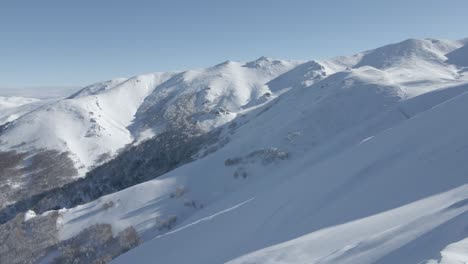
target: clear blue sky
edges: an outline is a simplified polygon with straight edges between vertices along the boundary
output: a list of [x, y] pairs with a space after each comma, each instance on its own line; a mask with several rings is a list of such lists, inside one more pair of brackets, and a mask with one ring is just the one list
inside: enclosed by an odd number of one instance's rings
[[148, 1], [136, 0], [121, 1], [115, 0], [6, 0], [0, 2], [0, 86], [78, 86], [115, 77], [130, 76], [146, 72], [178, 70], [209, 66], [225, 60], [252, 60], [262, 55], [290, 59], [306, 59], [321, 58], [350, 54], [412, 37], [417, 38], [428, 37], [454, 39], [468, 37], [468, 0], [330, 0], [315, 1], [309, 0], [264, 0], [185, 0]]

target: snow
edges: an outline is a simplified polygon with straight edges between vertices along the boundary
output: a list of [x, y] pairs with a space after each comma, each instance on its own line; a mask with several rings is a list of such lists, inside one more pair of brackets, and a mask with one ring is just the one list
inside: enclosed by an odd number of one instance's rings
[[33, 98], [28, 98], [15, 96], [9, 97], [4, 97], [0, 96], [0, 125], [11, 122], [28, 113], [40, 107], [40, 106], [48, 104], [53, 102], [54, 100], [41, 99]]
[[34, 211], [30, 210], [29, 210], [25, 213], [24, 220], [25, 222], [35, 217], [36, 217], [36, 213]]
[[246, 106], [251, 107], [266, 101], [261, 98], [270, 90], [265, 83], [297, 65], [298, 63], [267, 58], [263, 57], [255, 61], [247, 63], [229, 61], [206, 69], [194, 70], [178, 73], [158, 73], [141, 75], [127, 79], [120, 78], [88, 86], [65, 99], [43, 107], [23, 116], [10, 124], [0, 140], [0, 150], [9, 150], [21, 144], [20, 152], [34, 149], [51, 149], [69, 153], [81, 176], [94, 166], [105, 156], [112, 157], [120, 149], [129, 144], [139, 143], [161, 132], [166, 127], [177, 125], [180, 120], [191, 119], [201, 129], [207, 131], [220, 126], [234, 119]]
[[284, 74], [273, 80], [267, 84], [273, 92], [277, 92], [282, 90], [282, 89], [294, 87], [306, 87], [311, 85], [325, 77], [326, 75], [334, 72], [330, 70], [328, 72], [324, 66], [320, 64], [320, 62], [313, 61], [309, 61], [301, 64]]
[[468, 109], [468, 80], [460, 63], [452, 63], [463, 48], [463, 42], [429, 39], [417, 40], [411, 39], [355, 55], [319, 61], [295, 62], [262, 57], [252, 62], [227, 61], [209, 68], [175, 73], [159, 73], [114, 80], [89, 86], [65, 100], [44, 106], [15, 120], [0, 138], [0, 147], [6, 149], [26, 141], [24, 148], [50, 148], [70, 151], [84, 172], [94, 165], [99, 156], [105, 153], [114, 154], [127, 144], [137, 144], [169, 128], [177, 128], [180, 122], [192, 122], [205, 132], [222, 127], [227, 144], [215, 152], [171, 171], [157, 178], [100, 198], [92, 202], [59, 211], [59, 240], [72, 238], [85, 228], [101, 223], [111, 224], [114, 235], [132, 225], [144, 240], [144, 244], [115, 259], [114, 263], [327, 263], [453, 263], [466, 260], [466, 223], [468, 219], [468, 165], [465, 161], [468, 151], [466, 113]]
[[127, 80], [127, 78], [117, 78], [111, 80], [97, 83], [87, 86], [73, 94], [68, 97], [70, 99], [92, 95], [96, 95], [103, 92], [116, 87], [117, 86]]
[[14, 96], [16, 97], [0, 97], [0, 109], [4, 109], [9, 108], [16, 107], [27, 104], [39, 101], [39, 99], [31, 98], [18, 97]]
[[[159, 179], [158, 183], [170, 179], [191, 189], [191, 196], [209, 205], [202, 210], [194, 213], [175, 230], [159, 236], [136, 249], [118, 258], [115, 263], [141, 262], [184, 263], [306, 263], [401, 263], [402, 259], [411, 259], [416, 263], [427, 260], [463, 233], [468, 214], [466, 205], [468, 180], [463, 160], [466, 150], [463, 143], [468, 126], [462, 121], [468, 101], [466, 81], [457, 79], [456, 67], [430, 62], [418, 63], [419, 71], [409, 63], [383, 71], [367, 66], [335, 74], [303, 90], [292, 90], [283, 96], [281, 101], [263, 114], [261, 121], [251, 120], [230, 144], [217, 154], [223, 157], [230, 157], [253, 146], [281, 144], [280, 136], [295, 134], [294, 145], [287, 147], [293, 159], [273, 168], [251, 168], [255, 178], [244, 184], [231, 183], [228, 179], [220, 180], [227, 173], [217, 166], [216, 156], [178, 169]], [[181, 218], [186, 213], [160, 199], [157, 204], [147, 204], [155, 214], [164, 214], [168, 207]], [[268, 121], [268, 115], [274, 120], [284, 120], [281, 124]], [[182, 176], [190, 173], [196, 182]], [[348, 115], [341, 116], [334, 109], [339, 109]], [[335, 147], [345, 141], [347, 146]], [[398, 111], [401, 119], [393, 117]], [[410, 254], [398, 254], [410, 250]], [[125, 195], [124, 191], [114, 196]], [[210, 186], [199, 186], [209, 182]], [[141, 185], [131, 188], [141, 189]], [[212, 197], [206, 194], [211, 191]]]
[[447, 59], [444, 55], [460, 47], [459, 43], [455, 41], [451, 41], [430, 39], [409, 39], [402, 42], [392, 44], [366, 52], [362, 56], [358, 63], [353, 67], [370, 66], [380, 69], [387, 69], [396, 66], [400, 67], [402, 63], [410, 63], [414, 61], [423, 60], [429, 63], [440, 63]]
[[452, 53], [447, 54], [448, 60], [449, 63], [464, 67], [468, 67], [468, 44], [465, 44], [464, 46], [458, 49], [451, 52]]
[[441, 251], [442, 259], [438, 261], [433, 260], [428, 262], [427, 264], [452, 264], [467, 263], [468, 261], [468, 238], [449, 245]]
[[133, 141], [133, 137], [127, 128], [132, 121], [136, 112], [146, 96], [150, 93], [155, 86], [169, 78], [172, 73], [154, 73], [135, 77], [122, 81], [111, 81], [114, 86], [110, 87], [108, 82], [102, 85], [104, 88], [94, 85], [86, 88], [69, 98], [45, 105], [19, 118], [10, 124], [2, 136], [0, 148], [6, 150], [10, 149], [19, 144], [23, 146], [18, 150], [45, 149], [53, 149], [62, 152], [69, 152], [82, 176], [103, 155], [109, 154], [111, 157], [120, 148]]
[[175, 76], [155, 89], [145, 100], [135, 118], [135, 124], [131, 127], [135, 131], [143, 131], [151, 128], [153, 134], [159, 133], [163, 127], [176, 124], [179, 120], [188, 117], [203, 130], [207, 131], [220, 126], [232, 120], [244, 110], [265, 102], [264, 98], [265, 94], [271, 93], [269, 87], [264, 84], [298, 65], [298, 62], [284, 61], [263, 57], [249, 63], [227, 61], [209, 68], [197, 70], [186, 71]]
[[[466, 166], [462, 165], [466, 150], [463, 144], [468, 127], [462, 120], [468, 104], [468, 94], [463, 94], [375, 136], [372, 140], [354, 146], [330, 159], [311, 165], [307, 154], [298, 160], [272, 171], [263, 181], [251, 182], [249, 186], [231, 193], [185, 222], [188, 226], [158, 237], [117, 259], [114, 263], [127, 263], [131, 261], [146, 263], [153, 261], [176, 263], [221, 263], [231, 260], [236, 263], [313, 263], [321, 261], [325, 263], [373, 263], [401, 247], [412, 242], [442, 225], [460, 218], [465, 224], [468, 216], [466, 202], [468, 192]], [[424, 260], [430, 253], [419, 247], [415, 259]], [[465, 225], [454, 225], [458, 233], [463, 233]], [[220, 214], [215, 214], [236, 205], [240, 205]], [[236, 258], [256, 250], [262, 250], [240, 258]]]

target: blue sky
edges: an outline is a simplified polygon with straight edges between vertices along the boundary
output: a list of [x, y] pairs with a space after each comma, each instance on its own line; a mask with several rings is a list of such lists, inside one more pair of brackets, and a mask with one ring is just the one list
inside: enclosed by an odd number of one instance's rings
[[49, 86], [79, 86], [115, 77], [128, 76], [149, 72], [179, 70], [209, 66], [227, 60], [252, 60], [262, 56], [301, 60], [351, 54], [408, 38], [432, 37], [436, 38], [457, 39], [468, 37], [468, 0], [386, 0], [324, 0], [320, 1], [304, 0], [274, 1], [248, 0], [178, 0], [154, 1], [82, 0], [78, 1], [52, 0], [0, 1], [0, 87]]

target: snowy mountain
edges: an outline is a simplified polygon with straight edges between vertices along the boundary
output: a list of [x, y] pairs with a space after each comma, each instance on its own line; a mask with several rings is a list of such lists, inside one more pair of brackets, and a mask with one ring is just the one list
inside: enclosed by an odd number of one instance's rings
[[[468, 109], [468, 78], [466, 68], [466, 42], [429, 39], [411, 39], [358, 54], [319, 61], [285, 61], [263, 57], [251, 62], [227, 61], [209, 68], [172, 73], [157, 73], [117, 79], [91, 85], [62, 100], [37, 107], [0, 127], [0, 158], [1, 188], [0, 227], [0, 262], [27, 263], [106, 263], [115, 258], [114, 263], [456, 263], [467, 258], [468, 177], [465, 162], [468, 128], [464, 115]], [[20, 107], [21, 101], [10, 107]]]
[[[29, 156], [56, 156], [60, 163], [52, 165], [59, 168], [61, 163], [74, 163], [73, 168], [45, 173], [47, 177], [33, 176], [41, 182], [36, 191], [26, 191], [31, 184], [27, 178], [22, 176], [34, 171], [46, 170], [33, 162], [25, 169], [15, 166], [9, 170], [15, 170], [14, 175], [3, 180], [4, 186], [8, 188], [0, 197], [0, 201], [5, 205], [60, 186], [84, 176], [89, 170], [113, 157], [123, 148], [155, 136], [165, 131], [199, 130], [207, 132], [234, 119], [239, 112], [271, 99], [269, 90], [265, 83], [292, 68], [299, 63], [261, 58], [250, 63], [226, 62], [209, 68], [178, 73], [156, 73], [137, 76], [126, 80], [121, 78], [88, 86], [65, 99], [45, 106], [5, 125], [0, 140], [0, 150], [7, 154], [14, 150]], [[16, 155], [8, 159], [22, 159]]]
[[36, 109], [43, 104], [47, 103], [47, 100], [42, 100], [34, 98], [16, 97], [18, 96], [6, 97], [0, 96], [0, 126], [6, 123], [11, 122], [23, 115]]

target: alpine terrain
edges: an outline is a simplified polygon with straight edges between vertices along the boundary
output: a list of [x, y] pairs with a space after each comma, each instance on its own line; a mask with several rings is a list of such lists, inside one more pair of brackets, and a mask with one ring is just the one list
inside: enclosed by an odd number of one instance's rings
[[353, 55], [313, 61], [290, 61], [264, 57], [248, 62], [226, 61], [208, 68], [174, 72], [158, 72], [92, 84], [62, 99], [44, 99], [0, 96], [0, 263], [76, 263], [261, 264], [299, 264], [308, 263], [385, 264], [404, 263], [449, 264], [468, 263], [468, 40], [410, 39]]

